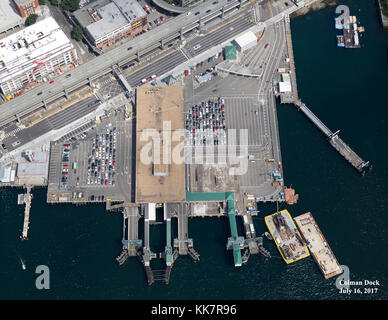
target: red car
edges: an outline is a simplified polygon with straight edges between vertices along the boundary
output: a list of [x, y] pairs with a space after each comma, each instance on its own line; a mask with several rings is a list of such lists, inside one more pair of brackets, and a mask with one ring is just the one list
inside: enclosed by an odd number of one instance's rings
[[70, 145], [66, 143], [64, 144], [62, 145], [66, 147], [70, 146]]
[[55, 80], [52, 80], [48, 83], [52, 84], [54, 81]]
[[64, 175], [69, 173], [65, 171], [64, 171], [61, 173]]
[[113, 166], [115, 166], [116, 162], [117, 161], [113, 160]]
[[269, 43], [265, 44], [264, 48], [267, 48], [269, 44], [267, 44]]
[[68, 164], [63, 164], [63, 167], [67, 168], [68, 166]]
[[106, 186], [108, 184], [108, 180], [106, 178], [105, 183]]

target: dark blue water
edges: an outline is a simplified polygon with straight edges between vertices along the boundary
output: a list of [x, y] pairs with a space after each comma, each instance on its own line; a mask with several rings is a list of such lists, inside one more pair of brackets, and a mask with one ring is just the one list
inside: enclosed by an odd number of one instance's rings
[[[274, 257], [266, 262], [259, 257], [251, 257], [247, 265], [234, 269], [231, 252], [224, 250], [230, 226], [225, 218], [190, 219], [189, 234], [201, 256], [201, 261], [195, 264], [187, 257], [180, 257], [174, 265], [169, 285], [156, 284], [148, 287], [142, 265], [135, 258], [129, 259], [123, 267], [119, 267], [114, 259], [121, 251], [122, 215], [106, 212], [103, 206], [82, 207], [46, 204], [46, 189], [34, 190], [29, 240], [24, 242], [19, 240], [23, 223], [23, 207], [16, 204], [19, 190], [0, 189], [0, 299], [353, 299], [387, 299], [388, 234], [387, 141], [387, 101], [386, 90], [388, 63], [388, 35], [380, 26], [374, 0], [360, 1], [344, 1], [367, 29], [361, 38], [362, 50], [348, 50], [337, 48], [333, 20], [335, 16], [333, 7], [291, 20], [300, 98], [333, 130], [341, 129], [341, 137], [365, 159], [373, 163], [373, 171], [363, 178], [330, 146], [322, 135], [304, 116], [289, 105], [278, 105], [278, 112], [282, 152], [286, 183], [293, 186], [300, 195], [298, 205], [287, 207], [293, 216], [311, 211], [340, 263], [349, 267], [351, 280], [379, 280], [381, 284], [376, 295], [340, 295], [334, 285], [335, 279], [325, 280], [313, 260], [308, 258], [290, 265], [284, 263], [272, 242], [265, 239], [264, 244]], [[36, 290], [35, 285], [35, 267], [46, 264], [50, 269], [50, 290]], [[151, 228], [151, 240], [154, 251], [164, 250], [165, 232], [162, 225]], [[254, 221], [258, 234], [265, 231], [263, 216], [274, 212], [276, 208], [270, 205], [260, 206], [261, 213]], [[22, 271], [19, 256], [25, 260], [28, 270]]]

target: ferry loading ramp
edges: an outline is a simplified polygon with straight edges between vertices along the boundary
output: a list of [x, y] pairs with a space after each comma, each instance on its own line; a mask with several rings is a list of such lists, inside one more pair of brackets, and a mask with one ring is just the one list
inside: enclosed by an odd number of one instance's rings
[[[184, 162], [178, 163], [173, 156], [173, 152], [179, 144], [183, 144], [183, 86], [160, 87], [145, 86], [137, 88], [136, 144], [136, 203], [143, 203], [156, 202], [160, 203], [171, 202], [184, 202], [186, 198], [185, 189], [185, 166]], [[182, 133], [182, 141], [172, 141], [172, 135], [180, 130]], [[158, 139], [150, 138], [156, 134]]]

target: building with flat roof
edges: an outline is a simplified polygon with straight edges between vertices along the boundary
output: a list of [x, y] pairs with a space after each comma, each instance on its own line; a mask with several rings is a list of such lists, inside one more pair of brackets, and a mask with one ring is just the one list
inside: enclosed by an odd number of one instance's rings
[[115, 43], [126, 37], [131, 37], [147, 29], [147, 14], [141, 6], [136, 0], [97, 0], [74, 12], [73, 15], [79, 24], [84, 30], [87, 37], [91, 40], [93, 44], [101, 49], [105, 49]]
[[[183, 86], [165, 86], [161, 87], [149, 86], [137, 88], [136, 147], [136, 178], [135, 182], [136, 188], [136, 203], [151, 203], [178, 202], [185, 201], [186, 196], [185, 191], [185, 164], [183, 160], [184, 155], [183, 108]], [[180, 139], [174, 138], [181, 133]], [[180, 155], [177, 157], [176, 152]], [[182, 145], [182, 149], [178, 148]], [[177, 152], [181, 149], [181, 153]]]
[[18, 183], [28, 185], [28, 184], [45, 185], [47, 184], [48, 171], [49, 163], [49, 155], [47, 151], [41, 151], [37, 152], [34, 152], [32, 161], [22, 161], [18, 162], [17, 171], [16, 175]]
[[224, 49], [225, 60], [236, 60], [237, 58], [237, 50], [235, 46], [226, 46]]
[[234, 41], [237, 47], [240, 52], [243, 52], [251, 48], [257, 44], [258, 39], [255, 34], [251, 31], [248, 31], [235, 39]]
[[9, 0], [7, 1], [0, 1], [0, 34], [12, 29], [16, 27], [22, 26], [24, 23], [24, 19], [18, 14], [17, 10], [13, 1]]
[[290, 75], [289, 73], [282, 73], [282, 80], [283, 81], [279, 82], [279, 91], [280, 93], [291, 92], [292, 90]]
[[0, 40], [0, 87], [3, 94], [7, 97], [10, 95], [18, 95], [30, 85], [33, 81], [48, 80], [43, 77], [49, 74], [61, 73], [78, 62], [77, 54], [73, 45], [57, 23], [51, 16], [5, 38]]
[[21, 17], [26, 18], [31, 14], [39, 14], [41, 13], [39, 4], [38, 0], [13, 0], [19, 13]]

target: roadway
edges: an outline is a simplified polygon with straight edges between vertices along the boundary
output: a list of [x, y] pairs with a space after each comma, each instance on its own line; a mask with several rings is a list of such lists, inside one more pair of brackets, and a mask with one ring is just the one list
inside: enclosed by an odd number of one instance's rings
[[18, 131], [8, 136], [3, 140], [8, 152], [20, 147], [25, 144], [52, 130], [59, 129], [90, 113], [97, 109], [98, 105], [96, 97], [93, 95], [68, 107], [64, 110], [53, 115], [45, 119], [30, 127]]
[[[183, 49], [176, 49], [169, 54], [146, 65], [142, 68], [127, 76], [127, 80], [132, 87], [140, 85], [142, 79], [150, 77], [155, 74], [161, 75], [175, 68], [175, 67], [188, 60], [186, 56], [191, 58], [237, 35], [245, 30], [249, 29], [253, 25], [249, 21], [252, 17], [252, 12], [248, 11], [243, 14], [241, 18], [229, 22], [220, 28], [204, 36], [199, 36], [187, 42]], [[198, 51], [193, 48], [199, 45]]]

